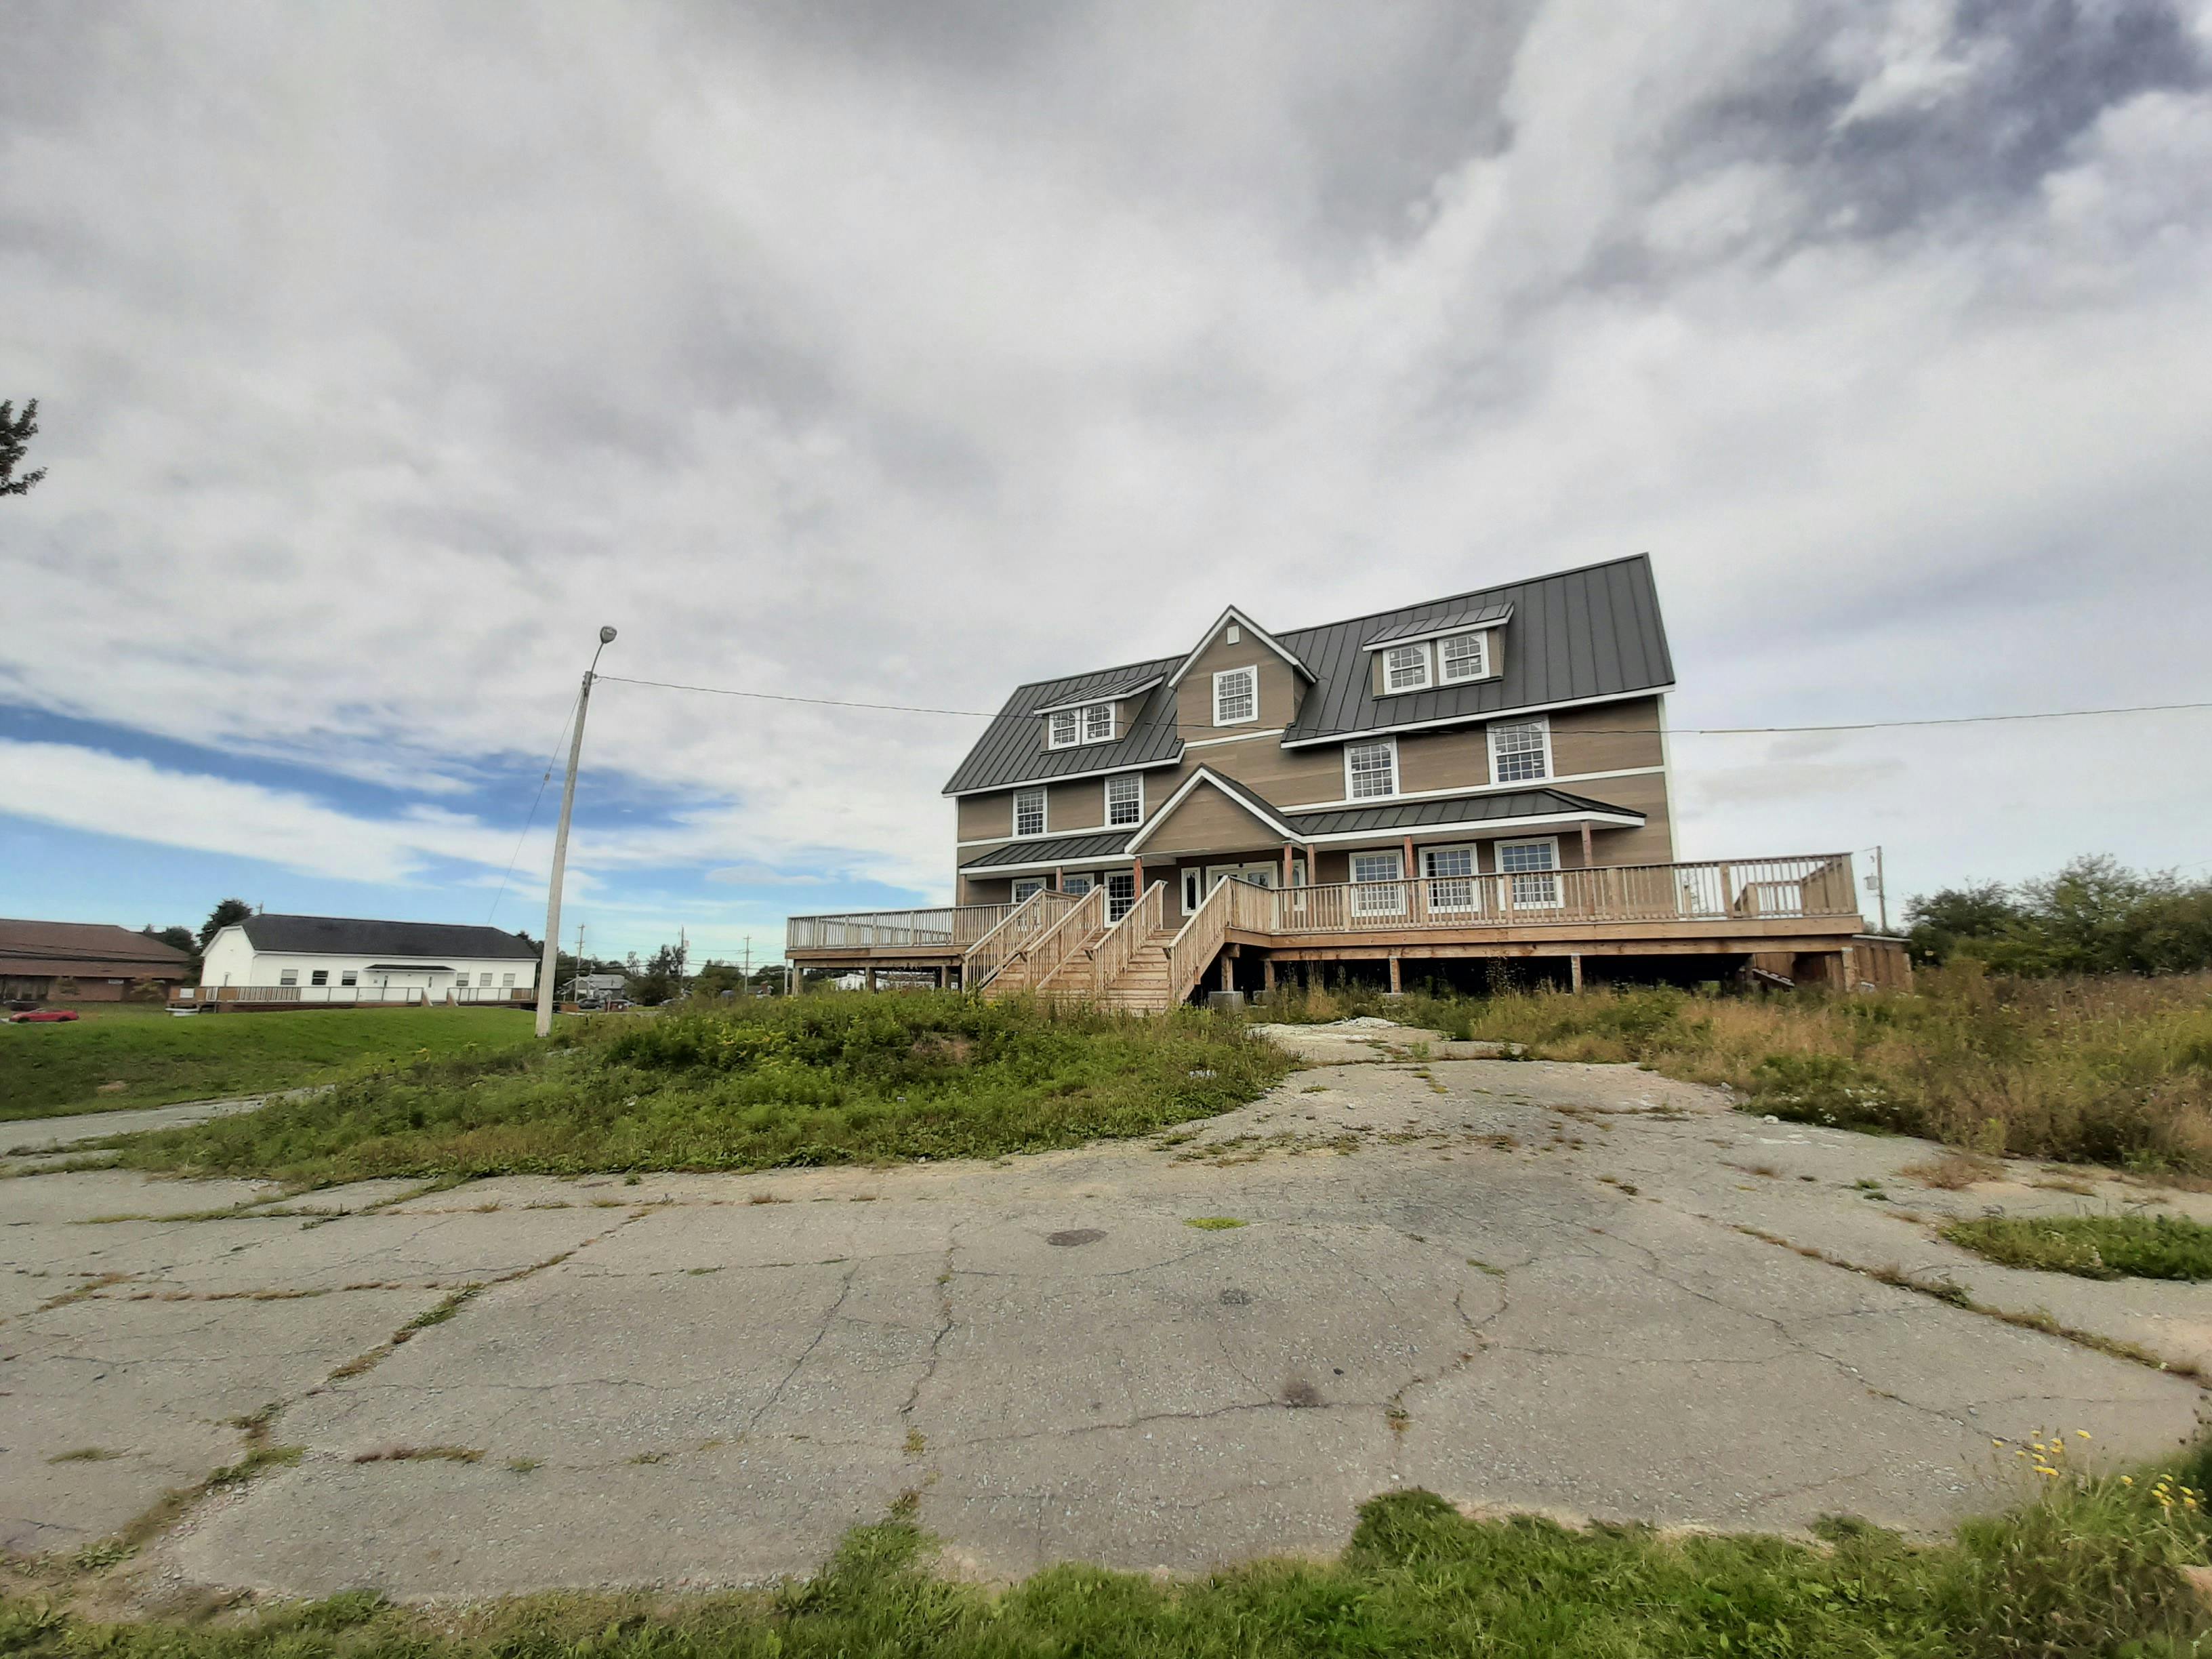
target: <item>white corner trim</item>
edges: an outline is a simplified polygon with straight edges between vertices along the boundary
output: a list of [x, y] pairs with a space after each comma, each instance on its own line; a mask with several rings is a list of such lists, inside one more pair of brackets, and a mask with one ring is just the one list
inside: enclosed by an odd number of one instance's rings
[[1443, 727], [1502, 721], [1510, 722], [1557, 710], [1596, 706], [1654, 697], [1673, 688], [1673, 681], [1664, 684], [1637, 690], [1445, 716], [1422, 721], [1395, 723], [1369, 728], [1285, 740], [1282, 746], [1287, 750], [1362, 740], [1370, 738]]
[[1318, 681], [1316, 674], [1298, 658], [1232, 604], [1202, 635], [1199, 642], [1165, 679], [1170, 687], [1179, 685], [1198, 659], [1225, 626], [1233, 622], [1243, 628], [1253, 639], [1267, 647], [1310, 683]]

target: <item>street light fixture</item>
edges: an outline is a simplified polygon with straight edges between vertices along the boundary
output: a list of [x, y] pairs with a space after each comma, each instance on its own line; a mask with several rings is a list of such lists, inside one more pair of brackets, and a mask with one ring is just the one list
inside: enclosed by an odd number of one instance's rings
[[560, 921], [567, 845], [588, 702], [599, 653], [617, 638], [617, 629], [603, 625], [599, 631], [599, 647], [582, 679], [556, 836], [549, 886], [547, 917], [536, 1014], [536, 1035], [541, 1038], [550, 1036], [556, 988]]

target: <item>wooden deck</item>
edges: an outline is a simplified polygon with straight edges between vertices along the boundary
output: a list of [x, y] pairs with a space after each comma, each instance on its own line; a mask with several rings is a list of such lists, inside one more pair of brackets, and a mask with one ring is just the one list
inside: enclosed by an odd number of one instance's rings
[[1159, 883], [1139, 897], [1136, 927], [1110, 927], [1097, 890], [1081, 898], [1043, 891], [1022, 903], [792, 918], [786, 955], [803, 966], [874, 965], [957, 969], [961, 984], [988, 989], [994, 981], [1054, 994], [1104, 995], [1151, 951], [1164, 955], [1167, 1000], [1182, 1000], [1224, 955], [1277, 963], [1546, 957], [1577, 958], [1587, 957], [1694, 955], [1834, 957], [1830, 982], [1847, 983], [1852, 941], [1863, 930], [1848, 854], [1567, 870], [1273, 889], [1231, 880], [1213, 888], [1195, 913], [1169, 929]]

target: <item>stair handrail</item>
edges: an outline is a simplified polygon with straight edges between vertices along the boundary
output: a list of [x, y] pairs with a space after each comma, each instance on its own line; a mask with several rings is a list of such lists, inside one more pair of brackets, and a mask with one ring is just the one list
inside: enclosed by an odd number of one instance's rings
[[1069, 960], [1103, 921], [1107, 894], [1103, 884], [1091, 888], [1076, 903], [1024, 948], [1029, 963], [1029, 989], [1040, 990]]
[[1154, 934], [1164, 930], [1164, 881], [1151, 884], [1143, 895], [1118, 921], [1112, 924], [1092, 950], [1091, 994], [1094, 1001], [1100, 1000], [1124, 972], [1138, 950]]
[[1194, 988], [1226, 938], [1230, 906], [1235, 902], [1229, 880], [1215, 884], [1168, 946], [1168, 1006], [1174, 1007]]
[[1041, 889], [1014, 908], [1006, 917], [970, 945], [962, 957], [962, 986], [964, 990], [979, 989], [994, 977], [1043, 924], [1042, 919], [1051, 900], [1073, 902], [1053, 889]]

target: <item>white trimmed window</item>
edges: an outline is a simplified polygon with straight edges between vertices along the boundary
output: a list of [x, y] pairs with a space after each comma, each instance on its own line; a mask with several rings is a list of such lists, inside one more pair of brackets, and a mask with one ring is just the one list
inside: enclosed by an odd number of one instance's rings
[[1425, 643], [1390, 647], [1384, 653], [1384, 687], [1386, 693], [1396, 693], [1428, 687], [1431, 683], [1429, 650]]
[[1423, 848], [1420, 854], [1422, 873], [1428, 883], [1427, 901], [1431, 911], [1467, 911], [1475, 908], [1475, 850], [1472, 845]]
[[1088, 893], [1097, 883], [1097, 877], [1088, 872], [1070, 872], [1063, 877], [1061, 890], [1073, 896], [1080, 896]]
[[1079, 732], [1079, 711], [1073, 709], [1062, 709], [1053, 712], [1048, 717], [1048, 746], [1054, 748], [1073, 746], [1080, 740]]
[[1112, 703], [1100, 703], [1088, 706], [1082, 710], [1083, 724], [1083, 740], [1086, 743], [1109, 741], [1115, 737], [1115, 712]]
[[279, 985], [288, 987], [296, 987], [298, 983], [298, 970], [295, 969], [286, 969], [280, 971]]
[[1357, 852], [1351, 854], [1349, 866], [1352, 888], [1352, 913], [1356, 915], [1399, 915], [1403, 912], [1405, 903], [1402, 886], [1403, 866], [1400, 851]]
[[1024, 878], [1016, 879], [1012, 883], [1011, 896], [1012, 902], [1018, 905], [1045, 889], [1047, 883], [1043, 878]]
[[1560, 902], [1558, 878], [1559, 859], [1557, 837], [1496, 842], [1495, 848], [1498, 872], [1510, 878], [1512, 902], [1517, 907], [1556, 908]]
[[1486, 635], [1477, 633], [1447, 638], [1437, 644], [1441, 682], [1448, 684], [1486, 678], [1489, 672]]
[[1188, 867], [1181, 870], [1182, 899], [1182, 912], [1188, 916], [1198, 908], [1203, 896], [1203, 871], [1197, 867]]
[[1046, 792], [1042, 787], [1015, 791], [1013, 798], [1012, 833], [1018, 837], [1044, 834], [1046, 827]]
[[1256, 665], [1217, 672], [1213, 677], [1214, 726], [1220, 726], [1249, 722], [1256, 719]]
[[[511, 988], [515, 985], [516, 976], [514, 973], [510, 972], [501, 975], [501, 988]], [[350, 982], [350, 975], [348, 981]]]
[[1106, 823], [1110, 828], [1139, 824], [1143, 818], [1143, 791], [1141, 774], [1128, 774], [1109, 777], [1105, 782]]
[[1552, 775], [1548, 721], [1540, 718], [1530, 721], [1490, 726], [1488, 732], [1492, 775], [1494, 783], [1545, 779]]
[[1107, 914], [1109, 923], [1120, 921], [1133, 906], [1135, 895], [1135, 877], [1133, 872], [1109, 872], [1104, 880], [1109, 900]]
[[1346, 799], [1361, 799], [1395, 796], [1398, 792], [1395, 739], [1387, 739], [1346, 745]]
[[345, 970], [341, 973], [340, 982], [342, 987], [355, 987], [357, 983], [357, 973], [354, 970]]

